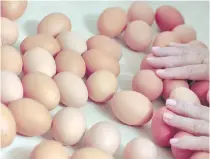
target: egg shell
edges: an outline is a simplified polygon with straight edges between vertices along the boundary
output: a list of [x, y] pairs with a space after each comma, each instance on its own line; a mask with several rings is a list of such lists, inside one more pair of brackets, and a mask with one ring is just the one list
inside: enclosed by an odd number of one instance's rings
[[152, 101], [158, 98], [161, 94], [163, 90], [163, 84], [162, 80], [158, 77], [156, 75], [153, 71], [149, 70], [141, 70], [135, 75], [132, 81], [132, 89], [137, 92], [141, 93], [151, 100]]
[[192, 159], [209, 159], [210, 156], [208, 152], [197, 152], [193, 153], [193, 155], [189, 158]]
[[207, 45], [202, 42], [198, 40], [194, 40], [192, 41], [191, 41], [187, 44], [193, 45], [197, 45], [204, 48], [209, 48], [206, 46]]
[[[64, 145], [68, 145], [68, 146], [77, 144], [79, 142], [83, 135], [86, 129], [86, 123], [84, 114], [77, 108], [68, 107], [61, 109], [54, 117], [52, 126], [52, 130], [54, 139], [60, 142]], [[65, 123], [68, 121], [68, 124]]]
[[124, 150], [124, 159], [156, 159], [158, 155], [158, 153], [156, 147], [153, 142], [145, 138], [134, 138], [127, 144]]
[[60, 33], [63, 31], [71, 31], [71, 24], [70, 20], [67, 16], [62, 13], [52, 13], [48, 15], [43, 18], [40, 22], [38, 26], [37, 33], [40, 34], [47, 34], [52, 36], [55, 37]]
[[[180, 149], [176, 147], [172, 146], [171, 149], [172, 153], [176, 159], [187, 159], [191, 157], [193, 153], [193, 151], [191, 150], [184, 149]], [[186, 132], [181, 132], [183, 131], [179, 132], [173, 137], [175, 138], [179, 138], [185, 136], [194, 136]]]
[[45, 74], [40, 72], [33, 72], [35, 73], [30, 73], [24, 76], [22, 80], [22, 82], [24, 89], [24, 96], [35, 100], [43, 104], [48, 110], [52, 110], [53, 109], [59, 104], [60, 100], [60, 93], [58, 88], [54, 80]]
[[105, 35], [112, 38], [115, 37], [116, 37], [122, 33], [126, 26], [128, 20], [127, 19], [127, 15], [125, 11], [122, 8], [118, 7], [109, 7], [111, 8], [106, 8], [101, 14], [98, 19], [97, 24], [98, 30], [101, 35]]
[[154, 142], [158, 145], [162, 147], [170, 147], [170, 145], [169, 140], [177, 133], [177, 129], [166, 124], [165, 123], [163, 120], [163, 113], [167, 112], [171, 112], [164, 106], [156, 110], [153, 115], [152, 120], [151, 127], [152, 131], [152, 135]]
[[154, 40], [153, 42], [153, 46], [160, 47], [165, 47], [169, 45], [171, 43], [180, 43], [180, 41], [178, 37], [174, 32], [166, 31], [164, 32], [162, 32], [156, 35]]
[[46, 50], [52, 54], [54, 57], [59, 51], [60, 53], [61, 49], [60, 45], [56, 39], [49, 35], [45, 34], [38, 34], [30, 36], [29, 36], [22, 41], [20, 45], [20, 49], [23, 54], [27, 51], [33, 48], [38, 47], [42, 48]]
[[78, 32], [74, 32], [64, 31], [60, 33], [59, 33], [57, 37], [56, 38], [60, 45], [63, 51], [64, 50], [69, 50], [69, 49], [80, 54], [81, 54], [87, 50], [87, 46], [86, 41]]
[[161, 31], [170, 31], [172, 30], [177, 26], [185, 23], [184, 19], [180, 12], [175, 8], [173, 6], [167, 5], [163, 5], [158, 8], [157, 9], [155, 15], [156, 24], [157, 24]]
[[135, 20], [137, 21], [132, 21], [132, 22], [128, 24], [127, 29], [126, 27], [124, 34], [124, 38], [123, 36], [126, 45], [130, 48], [135, 51], [145, 51], [148, 47], [150, 43], [152, 40], [152, 29], [146, 22], [139, 20]]
[[191, 26], [186, 24], [181, 24], [183, 25], [180, 25], [176, 27], [172, 30], [177, 36], [179, 39], [181, 43], [189, 43], [191, 41], [196, 40], [197, 36], [196, 34], [196, 30]]
[[1, 92], [1, 102], [4, 104], [8, 104], [10, 102], [14, 101], [23, 97], [23, 87], [21, 82], [17, 75], [15, 73], [8, 71], [1, 70], [1, 88], [0, 86]]
[[114, 94], [117, 90], [118, 86], [118, 82], [117, 79], [113, 73], [107, 70], [100, 70], [95, 72], [87, 79], [86, 84], [88, 91], [89, 98], [96, 102], [105, 102], [111, 99]]
[[115, 154], [118, 149], [120, 145], [121, 139], [121, 135], [118, 129], [112, 123], [104, 121], [97, 123], [90, 128], [85, 135], [84, 139], [84, 143], [85, 147], [92, 147], [97, 148], [103, 151], [112, 155]]
[[104, 50], [94, 49], [92, 49], [87, 51], [83, 54], [83, 58], [86, 64], [87, 72], [88, 76], [89, 75], [99, 70], [104, 69], [108, 70], [115, 74], [115, 76], [118, 76], [120, 72], [120, 65], [118, 61], [114, 59], [110, 56], [107, 55]]
[[54, 78], [55, 81], [60, 91], [61, 101], [64, 105], [74, 107], [80, 107], [84, 106], [87, 102], [88, 98], [88, 91], [85, 84], [81, 78], [73, 73], [69, 72], [59, 72]]
[[87, 44], [88, 50], [93, 49], [98, 49], [106, 51], [102, 53], [107, 53], [107, 55], [109, 55], [113, 57], [115, 59], [119, 61], [121, 59], [122, 53], [122, 49], [120, 45], [116, 40], [104, 35], [96, 35], [92, 37], [87, 40]]
[[150, 70], [154, 71], [157, 69], [155, 69], [148, 64], [147, 59], [149, 57], [154, 57], [154, 54], [152, 53], [150, 53], [145, 56], [144, 57], [141, 62], [140, 66], [140, 70]]
[[109, 102], [109, 104], [111, 108], [114, 115], [123, 123], [133, 126], [140, 126], [145, 124], [151, 120], [153, 113], [153, 109], [152, 104], [147, 97], [146, 97], [140, 93], [133, 91], [120, 91], [122, 92], [117, 92]]
[[56, 64], [52, 55], [46, 50], [42, 48], [38, 47], [34, 48], [33, 48], [27, 51], [23, 56], [24, 69], [23, 70], [25, 74], [30, 73], [37, 72], [41, 72], [49, 76], [49, 77], [53, 77], [55, 75], [56, 71]]
[[169, 98], [177, 100], [181, 100], [192, 103], [193, 104], [195, 104], [200, 105], [200, 101], [196, 94], [188, 88], [184, 87], [179, 87], [175, 89], [170, 93], [170, 94]]
[[1, 104], [0, 119], [1, 117], [1, 142], [0, 147], [3, 148], [4, 148], [10, 145], [13, 141], [16, 135], [16, 125], [15, 120], [11, 112], [10, 111], [5, 105]]
[[168, 99], [170, 95], [173, 90], [180, 87], [184, 87], [189, 88], [189, 83], [188, 85], [187, 81], [183, 80], [172, 80], [167, 79], [163, 80], [163, 89], [162, 96], [165, 100]]
[[1, 53], [0, 60], [1, 58], [0, 66], [1, 70], [5, 70], [13, 72], [17, 74], [18, 76], [22, 71], [23, 63], [21, 55], [19, 51], [13, 47], [8, 45], [4, 45], [2, 46], [1, 47]]
[[51, 116], [46, 107], [40, 103], [34, 100], [27, 98], [22, 98], [20, 99], [19, 99], [10, 103], [9, 103], [8, 107], [12, 113], [15, 119], [17, 128], [17, 132], [25, 136], [39, 136], [44, 134], [50, 129], [52, 121]]
[[190, 89], [197, 95], [201, 102], [201, 104], [206, 105], [208, 105], [208, 102], [206, 96], [207, 98], [207, 94], [209, 89], [209, 81], [198, 81], [194, 83], [190, 86]]
[[80, 77], [83, 78], [86, 72], [86, 67], [85, 62], [80, 54], [71, 50], [63, 50], [57, 55], [55, 59], [56, 65], [57, 73], [61, 72], [65, 72], [66, 71], [74, 73]]
[[16, 23], [12, 21], [7, 18], [1, 17], [1, 33], [0, 31], [1, 43], [4, 44], [11, 45], [15, 43], [16, 42], [19, 35], [18, 27]]
[[82, 148], [78, 150], [75, 151], [71, 158], [72, 159], [113, 159], [115, 158], [111, 155], [105, 152], [95, 148], [89, 147], [85, 148]]
[[62, 144], [56, 141], [52, 140], [44, 140], [42, 141], [35, 147], [31, 153], [30, 158], [31, 159], [47, 159], [45, 158], [54, 159], [69, 159], [68, 156], [68, 154], [64, 146], [62, 146]]
[[27, 3], [28, 4], [27, 0], [17, 0], [13, 1], [9, 0], [3, 0], [5, 1], [1, 1], [1, 16], [4, 17], [5, 17], [11, 20], [15, 20], [22, 16], [24, 13], [27, 7]]
[[147, 2], [143, 2], [139, 1], [140, 2], [133, 2], [131, 6], [129, 7], [128, 12], [128, 17], [129, 21], [141, 20], [146, 22], [147, 24], [152, 25], [154, 21], [154, 12], [152, 8]]

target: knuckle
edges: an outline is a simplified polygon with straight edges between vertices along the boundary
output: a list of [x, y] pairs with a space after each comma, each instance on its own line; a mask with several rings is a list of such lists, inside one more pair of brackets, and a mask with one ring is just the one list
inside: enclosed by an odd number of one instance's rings
[[196, 121], [198, 122], [193, 122], [192, 125], [192, 132], [195, 134], [200, 134], [204, 133], [204, 132], [206, 128], [204, 127], [206, 127], [206, 123], [203, 121]]

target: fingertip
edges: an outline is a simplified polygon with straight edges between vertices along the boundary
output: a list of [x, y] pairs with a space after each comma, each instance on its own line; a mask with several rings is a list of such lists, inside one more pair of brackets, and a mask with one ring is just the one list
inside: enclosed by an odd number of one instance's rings
[[156, 69], [156, 74], [160, 76], [163, 76], [165, 72], [165, 69], [158, 69], [157, 71]]

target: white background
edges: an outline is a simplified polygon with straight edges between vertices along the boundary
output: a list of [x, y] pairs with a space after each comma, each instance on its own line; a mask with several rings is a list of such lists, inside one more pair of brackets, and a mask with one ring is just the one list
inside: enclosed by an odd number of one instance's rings
[[[19, 49], [19, 45], [23, 39], [30, 35], [36, 34], [37, 25], [42, 18], [47, 15], [54, 12], [59, 12], [63, 13], [69, 17], [72, 23], [72, 31], [78, 31], [86, 40], [95, 34], [97, 34], [96, 22], [99, 15], [105, 8], [113, 6], [119, 6], [127, 10], [131, 3], [131, 1], [105, 1], [101, 2], [93, 1], [81, 1], [77, 2], [71, 1], [30, 1], [26, 11], [23, 16], [19, 19], [17, 21], [19, 27], [20, 35], [18, 40], [15, 46]], [[112, 116], [106, 105], [100, 106], [89, 102], [88, 104], [80, 109], [85, 113], [87, 121], [87, 128], [90, 128], [94, 124], [100, 121], [109, 121], [118, 126], [122, 136], [122, 142], [119, 150], [116, 155], [116, 159], [122, 159], [122, 155], [123, 149], [128, 142], [135, 137], [144, 137], [152, 140], [151, 136], [150, 123], [145, 125], [146, 126], [136, 128], [127, 126], [120, 123]], [[172, 2], [162, 1], [163, 2], [155, 1], [149, 1], [154, 10], [158, 7], [164, 4], [170, 4], [177, 8], [183, 15], [186, 23], [192, 25], [196, 30], [198, 39], [202, 41], [207, 45], [209, 44], [209, 6], [208, 2], [178, 2], [170, 1]], [[121, 66], [121, 73], [118, 78], [119, 84], [119, 90], [131, 89], [131, 83], [132, 77], [139, 69], [142, 58], [145, 54], [143, 53], [136, 53], [128, 49], [122, 45], [123, 49], [123, 56], [120, 62]], [[40, 137], [27, 137], [17, 136], [11, 146], [8, 147], [1, 150], [1, 159], [29, 159], [29, 155], [32, 149], [44, 138], [50, 138], [50, 133]], [[173, 158], [169, 150], [158, 147], [158, 159], [171, 159]], [[164, 105], [164, 102], [159, 99], [153, 103], [156, 108]], [[76, 147], [67, 147], [70, 156]], [[157, 33], [157, 28], [155, 24], [153, 25], [154, 35]], [[54, 114], [63, 107], [58, 107], [57, 109], [52, 111], [52, 114]]]

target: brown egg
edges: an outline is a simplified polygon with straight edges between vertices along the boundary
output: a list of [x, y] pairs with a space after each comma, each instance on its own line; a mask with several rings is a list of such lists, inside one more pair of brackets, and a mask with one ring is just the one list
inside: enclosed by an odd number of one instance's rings
[[116, 75], [117, 76], [119, 75], [120, 71], [120, 65], [118, 61], [107, 55], [107, 53], [103, 53], [106, 51], [102, 50], [96, 49], [92, 49], [87, 51], [83, 54], [83, 58], [86, 64], [87, 72], [89, 75], [94, 72], [102, 69], [106, 69], [110, 71]]
[[99, 32], [101, 35], [105, 35], [111, 37], [115, 37], [121, 34], [121, 32], [125, 29], [127, 22], [127, 17], [126, 13], [122, 8], [118, 7], [112, 7], [105, 9], [101, 14], [98, 20], [97, 24]]
[[38, 144], [33, 150], [31, 153], [30, 158], [31, 159], [69, 159], [68, 156], [68, 154], [64, 146], [60, 145], [62, 144], [58, 142], [53, 140], [44, 140]]
[[4, 0], [2, 1], [1, 2], [1, 16], [4, 17], [9, 18], [11, 20], [15, 20], [19, 18], [21, 16], [22, 16], [25, 11], [27, 7], [27, 0]]
[[68, 17], [65, 15], [61, 13], [52, 13], [44, 17], [41, 21], [38, 26], [38, 33], [40, 34], [44, 33], [42, 34], [48, 34], [54, 37], [55, 37], [60, 33], [63, 31], [71, 31], [71, 23]]
[[176, 34], [174, 32], [166, 31], [164, 32], [162, 32], [156, 35], [155, 40], [154, 38], [153, 46], [161, 47], [165, 47], [169, 45], [171, 43], [180, 43], [180, 41]]
[[42, 34], [38, 34], [36, 35], [30, 36], [24, 39], [20, 45], [20, 49], [23, 54], [30, 49], [37, 47], [40, 47], [47, 50], [48, 51], [54, 56], [55, 55], [59, 52], [60, 52], [61, 48], [57, 40], [51, 36], [50, 35]]
[[22, 80], [22, 82], [24, 89], [24, 96], [35, 100], [43, 104], [48, 110], [52, 110], [53, 109], [59, 104], [60, 100], [60, 93], [58, 88], [54, 80], [45, 74], [40, 72], [36, 72], [34, 73], [30, 73], [24, 76]]
[[88, 91], [89, 98], [96, 102], [105, 102], [109, 100], [114, 94], [117, 90], [118, 86], [118, 82], [116, 76], [111, 72], [107, 70], [100, 70], [95, 72], [87, 79], [86, 84]]
[[64, 72], [66, 71], [74, 73], [80, 77], [83, 78], [86, 72], [86, 66], [84, 61], [81, 55], [76, 52], [75, 52], [71, 50], [63, 50], [57, 55], [55, 59], [57, 72]]
[[23, 63], [21, 55], [19, 51], [13, 47], [8, 45], [3, 45], [1, 48], [1, 55], [0, 60], [1, 58], [0, 67], [3, 71], [4, 70], [10, 71], [16, 73], [18, 76], [22, 71]]
[[127, 46], [133, 50], [136, 51], [145, 51], [148, 47], [152, 39], [152, 29], [146, 22], [139, 20], [135, 21], [134, 21], [130, 23], [129, 23], [124, 33], [124, 40]]
[[42, 135], [48, 131], [49, 130], [51, 126], [52, 120], [51, 116], [46, 107], [40, 103], [34, 100], [27, 98], [21, 98], [23, 99], [19, 99], [10, 103], [9, 103], [8, 107], [12, 113], [15, 119], [17, 127], [17, 132], [23, 135], [28, 136], [38, 136]]
[[75, 151], [71, 158], [72, 159], [114, 159], [114, 157], [107, 153], [105, 153], [105, 152], [95, 148], [86, 147], [88, 148], [82, 148], [78, 150]]
[[122, 50], [120, 44], [114, 39], [109, 38], [108, 36], [102, 35], [96, 35], [92, 37], [87, 41], [88, 50], [91, 49], [100, 49], [105, 51], [107, 51], [103, 53], [106, 53], [111, 56], [115, 59], [119, 61], [121, 58], [122, 54]]
[[13, 141], [16, 135], [16, 125], [15, 120], [11, 112], [10, 111], [5, 105], [1, 104], [0, 118], [1, 120], [1, 142], [0, 147], [3, 148], [4, 148], [10, 145]]
[[7, 18], [1, 17], [1, 30], [0, 35], [2, 44], [12, 45], [13, 44], [17, 41], [18, 35], [19, 37], [18, 27], [16, 23], [12, 21]]

